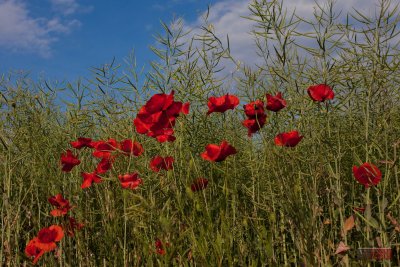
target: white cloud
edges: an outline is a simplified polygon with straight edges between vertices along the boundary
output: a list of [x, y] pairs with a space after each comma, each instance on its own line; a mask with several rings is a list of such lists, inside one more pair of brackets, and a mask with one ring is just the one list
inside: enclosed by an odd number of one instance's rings
[[[250, 0], [221, 0], [211, 7], [208, 20], [214, 27], [216, 35], [226, 44], [226, 35], [229, 35], [231, 53], [234, 58], [251, 66], [262, 61], [256, 53], [256, 48], [254, 38], [250, 33], [254, 28], [254, 22], [242, 17], [250, 15], [248, 5], [254, 1]], [[380, 1], [374, 0], [335, 0], [334, 11], [339, 16], [338, 20], [344, 22], [348, 13], [355, 13], [354, 10], [356, 10], [371, 17], [375, 17], [378, 5]], [[315, 0], [283, 0], [283, 7], [287, 10], [288, 17], [295, 9], [297, 16], [309, 19], [313, 19], [313, 14], [317, 8]], [[185, 22], [185, 26], [186, 30], [191, 30], [195, 34], [200, 32], [199, 28], [203, 23], [204, 14], [192, 22]], [[311, 26], [303, 23], [297, 28], [303, 32], [312, 30]], [[300, 42], [307, 42], [307, 45], [313, 44], [317, 44], [315, 40], [306, 40], [304, 39]], [[323, 0], [319, 0], [316, 2], [323, 6], [327, 2]], [[231, 73], [235, 68], [232, 65], [227, 67]]]
[[66, 15], [69, 15], [74, 13], [78, 10], [79, 6], [79, 4], [74, 0], [50, 0], [50, 1], [52, 4], [54, 9], [61, 12]]
[[69, 33], [70, 33], [73, 28], [82, 26], [80, 21], [75, 19], [62, 23], [59, 18], [54, 18], [52, 19], [47, 21], [47, 25], [46, 25], [49, 32]]
[[[223, 43], [226, 48], [227, 44], [227, 36], [229, 37], [230, 51], [234, 58], [242, 62], [247, 62], [257, 58], [254, 40], [250, 33], [253, 27], [253, 22], [242, 17], [250, 14], [248, 7], [250, 1], [236, 0], [224, 0], [217, 3], [211, 7], [207, 20], [214, 30], [216, 35]], [[205, 13], [198, 17], [196, 21], [189, 23], [184, 21], [184, 31], [191, 31], [192, 35], [201, 35], [202, 33], [200, 26], [203, 26]], [[235, 66], [230, 63], [223, 62], [226, 68], [223, 75], [233, 72], [235, 70]]]
[[54, 10], [63, 14], [64, 15], [71, 15], [77, 13], [87, 13], [92, 11], [93, 10], [93, 6], [83, 6], [78, 3], [77, 0], [49, 0], [51, 3]]
[[221, 37], [222, 40], [226, 40], [226, 36], [229, 36], [229, 39], [231, 52], [238, 60], [243, 61], [249, 57], [253, 58], [256, 56], [255, 51], [255, 47], [253, 37], [249, 34], [253, 27], [253, 22], [242, 17], [250, 14], [248, 7], [249, 1], [222, 1], [211, 8], [211, 13], [208, 19], [213, 25], [217, 35]]
[[69, 33], [75, 27], [80, 26], [80, 22], [76, 20], [63, 21], [58, 18], [47, 19], [49, 18], [36, 18], [31, 15], [26, 4], [24, 2], [16, 0], [0, 0], [0, 47], [16, 52], [31, 52], [38, 53], [44, 57], [49, 57], [51, 54], [51, 46], [57, 39], [56, 35]]

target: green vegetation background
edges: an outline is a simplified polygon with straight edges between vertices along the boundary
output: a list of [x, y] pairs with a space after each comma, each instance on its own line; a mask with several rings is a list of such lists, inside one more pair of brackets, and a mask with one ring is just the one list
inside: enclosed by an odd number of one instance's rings
[[[29, 266], [30, 261], [24, 254], [25, 245], [43, 227], [59, 223], [61, 219], [51, 218], [48, 197], [60, 193], [76, 206], [71, 213], [86, 226], [72, 238], [64, 238], [60, 245], [61, 255], [58, 259], [50, 252], [37, 263], [43, 266], [280, 266], [288, 265], [331, 266], [356, 264], [356, 249], [360, 247], [377, 247], [379, 239], [384, 246], [399, 247], [399, 231], [387, 217], [387, 213], [400, 220], [399, 162], [400, 130], [400, 102], [399, 11], [386, 0], [381, 1], [374, 18], [354, 12], [346, 24], [338, 20], [331, 3], [317, 7], [313, 18], [307, 20], [285, 12], [280, 1], [257, 0], [248, 5], [252, 14], [249, 18], [256, 24], [252, 35], [262, 63], [251, 68], [236, 60], [230, 54], [229, 42], [217, 38], [213, 27], [205, 15], [203, 27], [195, 33], [187, 33], [179, 20], [165, 27], [165, 33], [158, 35], [158, 44], [152, 48], [159, 58], [148, 73], [143, 73], [131, 54], [124, 64], [112, 63], [93, 69], [93, 76], [73, 82], [58, 83], [47, 81], [34, 82], [26, 75], [4, 74], [0, 80], [0, 115], [1, 235], [0, 266]], [[144, 146], [145, 153], [138, 158], [119, 158], [102, 183], [85, 190], [80, 189], [82, 171], [91, 171], [96, 163], [86, 149], [78, 152], [82, 164], [69, 173], [60, 172], [60, 155], [80, 136], [96, 139], [135, 139]], [[175, 90], [178, 101], [191, 102], [191, 114], [179, 118], [175, 128], [177, 140], [172, 143], [161, 144], [134, 131], [132, 121], [139, 109], [152, 94]], [[244, 114], [240, 105], [235, 111], [206, 116], [208, 97], [229, 92], [238, 95], [243, 104], [281, 91], [289, 106], [277, 114], [269, 113], [266, 126], [252, 138], [247, 138], [247, 130], [241, 124]], [[384, 174], [379, 186], [367, 190], [356, 182], [352, 174], [352, 166], [365, 162], [375, 163]], [[224, 138], [240, 152], [220, 163], [205, 162], [199, 155], [208, 143], [220, 143]], [[305, 92], [309, 85], [326, 83], [333, 87], [336, 97], [328, 103], [314, 103]], [[277, 133], [297, 129], [304, 137], [298, 146], [292, 149], [274, 146], [273, 139]], [[137, 191], [122, 190], [118, 182], [117, 175], [138, 170], [144, 182]], [[158, 154], [175, 158], [174, 171], [155, 173], [148, 168], [150, 158]], [[207, 189], [196, 193], [190, 191], [191, 181], [200, 176], [211, 180]], [[164, 257], [153, 252], [156, 237], [170, 244]], [[344, 235], [344, 222], [352, 214], [355, 218], [355, 227]], [[352, 249], [345, 255], [334, 255], [341, 240]], [[223, 70], [225, 64], [237, 67], [233, 75]], [[301, 32], [299, 25], [307, 25], [311, 32]], [[355, 212], [354, 207], [366, 207], [366, 213]]]

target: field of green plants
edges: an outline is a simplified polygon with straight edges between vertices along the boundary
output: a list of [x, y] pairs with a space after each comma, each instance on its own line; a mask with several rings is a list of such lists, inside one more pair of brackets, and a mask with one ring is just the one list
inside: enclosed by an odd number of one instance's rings
[[[317, 6], [313, 18], [303, 18], [284, 10], [280, 1], [255, 0], [248, 5], [252, 16], [237, 19], [252, 20], [255, 26], [251, 34], [261, 63], [250, 65], [240, 62], [231, 55], [228, 37], [220, 38], [205, 13], [203, 26], [195, 32], [186, 32], [182, 20], [165, 25], [152, 49], [158, 58], [145, 73], [136, 63], [134, 54], [128, 56], [125, 62], [112, 62], [92, 69], [92, 76], [75, 81], [60, 83], [43, 79], [35, 81], [25, 74], [5, 73], [0, 77], [0, 101], [1, 227], [0, 266], [184, 266], [364, 266], [368, 265], [400, 266], [398, 255], [400, 248], [400, 46], [400, 12], [389, 0], [380, 0], [373, 17], [353, 11], [344, 22], [333, 3]], [[357, 258], [357, 248], [388, 248], [393, 248], [391, 260], [366, 262]], [[226, 71], [226, 66], [234, 66], [235, 71]]]

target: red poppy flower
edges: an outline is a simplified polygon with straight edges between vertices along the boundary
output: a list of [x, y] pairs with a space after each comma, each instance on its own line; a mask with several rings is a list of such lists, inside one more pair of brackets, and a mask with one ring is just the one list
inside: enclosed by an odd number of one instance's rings
[[91, 183], [101, 183], [102, 181], [101, 177], [99, 176], [98, 175], [96, 171], [92, 172], [94, 173], [82, 173], [83, 181], [82, 185], [81, 186], [82, 189], [89, 187], [93, 184]]
[[61, 156], [62, 171], [67, 172], [71, 171], [73, 167], [80, 164], [80, 161], [76, 156], [72, 154], [71, 150], [67, 150], [66, 153], [62, 153]]
[[206, 188], [208, 184], [208, 179], [204, 178], [198, 178], [194, 180], [191, 185], [191, 189], [194, 193], [195, 192], [202, 190]]
[[281, 92], [278, 92], [275, 96], [269, 95], [271, 94], [266, 94], [267, 101], [266, 106], [267, 110], [277, 112], [282, 109], [287, 105], [285, 100], [282, 97], [282, 96]]
[[168, 117], [166, 114], [162, 115], [161, 113], [159, 114], [152, 115], [146, 118], [149, 122], [144, 122], [145, 119], [141, 120], [142, 117], [147, 115], [138, 114], [134, 122], [136, 127], [137, 132], [141, 134], [145, 134], [150, 137], [156, 138], [158, 142], [162, 143], [167, 141], [172, 142], [176, 140], [175, 136], [173, 136], [174, 132], [173, 128], [175, 124], [175, 117]]
[[143, 146], [138, 142], [134, 142], [130, 139], [129, 139], [122, 141], [120, 144], [121, 149], [124, 153], [125, 155], [129, 155], [140, 156], [144, 151]]
[[224, 139], [221, 144], [219, 146], [215, 144], [210, 144], [206, 146], [206, 151], [202, 153], [201, 152], [201, 157], [206, 160], [210, 161], [219, 162], [224, 160], [230, 155], [236, 154], [237, 150], [226, 141]]
[[182, 113], [186, 115], [189, 114], [190, 108], [190, 104], [188, 101], [186, 104], [185, 102], [182, 106]]
[[155, 138], [160, 135], [173, 135], [173, 128], [175, 124], [176, 117], [172, 116], [168, 116], [166, 112], [161, 111], [157, 113], [151, 114], [153, 113], [146, 113], [145, 114], [146, 110], [142, 108], [139, 112], [134, 122], [137, 132], [141, 134], [145, 134], [151, 137]]
[[257, 132], [259, 130], [265, 125], [267, 116], [264, 114], [262, 114], [255, 118], [247, 119], [242, 122], [243, 126], [246, 126], [244, 127], [248, 128], [248, 135], [249, 137], [253, 135], [252, 134]]
[[49, 213], [53, 216], [56, 217], [65, 215], [71, 209], [72, 209], [68, 200], [63, 198], [61, 194], [60, 193], [55, 196], [48, 198], [48, 200], [51, 205], [56, 207], [57, 208], [53, 210]]
[[251, 102], [250, 103], [243, 106], [246, 116], [252, 118], [264, 115], [264, 104], [262, 101], [258, 100]]
[[92, 148], [94, 147], [94, 143], [92, 143], [92, 139], [91, 138], [79, 137], [77, 141], [70, 142], [70, 143], [73, 148], [80, 149], [84, 147]]
[[136, 189], [141, 183], [142, 185], [142, 180], [143, 179], [139, 178], [138, 173], [134, 172], [136, 173], [121, 175], [119, 175], [118, 178], [120, 182], [122, 187], [126, 189]]
[[119, 143], [114, 139], [110, 139], [107, 141], [98, 141], [93, 143], [94, 145], [95, 151], [93, 152], [93, 156], [99, 158], [108, 158], [110, 157], [112, 152], [117, 149], [119, 148]]
[[161, 143], [165, 142], [169, 141], [167, 142], [172, 142], [176, 140], [176, 137], [168, 134], [164, 134], [162, 135], [158, 135], [156, 136], [156, 140]]
[[155, 138], [160, 142], [173, 141], [175, 140], [173, 128], [176, 120], [180, 113], [188, 114], [189, 110], [189, 103], [181, 104], [183, 103], [174, 101], [174, 91], [172, 91], [170, 95], [164, 94], [159, 94], [153, 95], [150, 99], [139, 111], [136, 118], [134, 119], [134, 123], [137, 132]]
[[174, 91], [172, 91], [170, 95], [164, 93], [158, 94], [153, 95], [142, 108], [144, 112], [153, 114], [162, 111], [166, 111], [173, 106], [174, 106], [173, 110], [178, 111], [182, 108], [181, 103], [177, 109], [177, 107], [174, 100]]
[[373, 186], [378, 185], [381, 180], [382, 176], [381, 172], [378, 167], [370, 163], [365, 163], [358, 167], [354, 165], [352, 169], [353, 173], [353, 174], [356, 180], [367, 188], [371, 186]]
[[233, 95], [226, 94], [226, 95], [219, 97], [210, 97], [208, 102], [208, 106], [209, 110], [208, 109], [207, 115], [208, 115], [214, 112], [218, 112], [223, 113], [229, 109], [234, 109], [239, 103], [239, 99], [237, 96]]
[[320, 84], [318, 85], [310, 86], [308, 89], [308, 93], [312, 100], [320, 102], [323, 102], [328, 99], [333, 99], [334, 97], [334, 93], [332, 89], [328, 85], [324, 84]]
[[157, 238], [155, 242], [156, 252], [156, 253], [160, 255], [165, 255], [166, 253], [166, 249], [165, 251], [164, 246], [161, 240]]
[[31, 240], [30, 240], [25, 249], [25, 253], [27, 257], [34, 257], [33, 264], [35, 265], [40, 258], [45, 252], [44, 250], [40, 249], [36, 246], [38, 238], [36, 237]]
[[174, 159], [172, 156], [169, 156], [164, 158], [160, 156], [156, 156], [150, 160], [150, 167], [154, 172], [158, 172], [162, 169], [167, 170], [173, 169], [173, 165]]
[[259, 100], [255, 100], [257, 101], [250, 102], [250, 103], [243, 106], [247, 119], [242, 122], [243, 125], [247, 128], [248, 128], [248, 136], [250, 136], [254, 133], [256, 132], [264, 126], [266, 121], [266, 115], [264, 109], [264, 103]]
[[81, 230], [84, 226], [84, 224], [80, 223], [77, 222], [75, 218], [71, 217], [69, 217], [69, 225], [65, 228], [67, 228], [67, 234], [72, 237], [75, 235], [75, 230]]
[[[161, 130], [156, 130], [151, 134], [149, 136], [156, 138], [158, 142], [162, 143], [165, 142], [172, 142], [176, 140], [176, 138], [174, 135], [173, 137], [174, 131], [172, 128], [165, 128]], [[173, 127], [175, 124], [175, 120], [173, 120], [171, 124]]]
[[298, 132], [299, 131], [290, 131], [292, 132], [281, 133], [276, 136], [274, 140], [276, 145], [279, 146], [294, 147], [302, 140], [303, 136], [300, 136]]
[[35, 245], [38, 248], [45, 251], [46, 252], [53, 250], [57, 247], [55, 243], [59, 241], [63, 238], [64, 234], [64, 233], [61, 226], [56, 225], [51, 225], [51, 226], [47, 228], [43, 228], [39, 231]]
[[110, 157], [106, 157], [102, 158], [100, 162], [97, 164], [96, 171], [98, 174], [102, 174], [107, 172], [108, 171], [112, 168], [112, 165], [114, 161], [114, 159], [111, 155]]

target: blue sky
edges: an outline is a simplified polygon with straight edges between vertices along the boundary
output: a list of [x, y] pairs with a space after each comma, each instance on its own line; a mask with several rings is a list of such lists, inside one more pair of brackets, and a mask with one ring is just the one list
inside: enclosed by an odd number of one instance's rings
[[[214, 26], [217, 35], [224, 41], [229, 34], [232, 55], [241, 62], [253, 64], [259, 59], [256, 54], [254, 40], [249, 34], [253, 26], [252, 22], [240, 17], [249, 15], [248, 4], [254, 0], [118, 0], [111, 1], [98, 0], [0, 0], [0, 73], [23, 70], [31, 71], [31, 78], [36, 79], [40, 76], [50, 80], [69, 81], [88, 76], [90, 67], [94, 67], [111, 62], [114, 56], [120, 64], [134, 48], [138, 66], [147, 66], [154, 57], [149, 48], [154, 42], [153, 35], [162, 31], [160, 20], [169, 23], [175, 17], [183, 17], [186, 29], [194, 29], [201, 24], [201, 16], [210, 4], [211, 10], [209, 20]], [[370, 12], [374, 10], [379, 0], [336, 0], [337, 11], [342, 11], [342, 20], [348, 12], [356, 9], [362, 12]], [[306, 18], [312, 17], [315, 5], [315, 0], [283, 0], [284, 5], [290, 10], [296, 9], [297, 14]]]
[[85, 0], [0, 0], [0, 74], [12, 70], [29, 70], [34, 78], [41, 75], [49, 79], [61, 80], [65, 79], [72, 80], [89, 73], [88, 69], [111, 61], [115, 55], [117, 61], [121, 62], [134, 48], [139, 66], [146, 64], [154, 58], [149, 48], [154, 42], [153, 34], [161, 31], [160, 20], [168, 23], [176, 16], [182, 17], [188, 22], [196, 20], [207, 8], [207, 4], [213, 4], [214, 0], [150, 0], [146, 1], [130, 0], [109, 1], [101, 0], [92, 1]]

